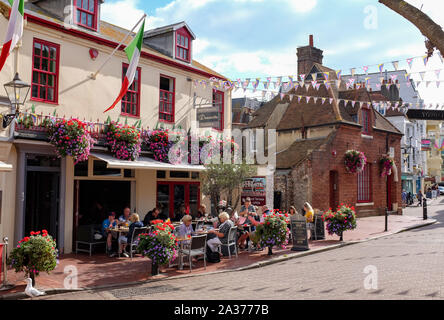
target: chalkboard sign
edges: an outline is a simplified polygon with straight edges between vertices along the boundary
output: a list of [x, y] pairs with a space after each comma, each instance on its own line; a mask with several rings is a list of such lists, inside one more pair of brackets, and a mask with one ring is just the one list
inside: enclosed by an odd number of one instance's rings
[[306, 221], [305, 217], [299, 215], [295, 215], [291, 217], [290, 222], [292, 236], [293, 246], [291, 250], [294, 251], [304, 251], [309, 250], [308, 241]]
[[313, 235], [313, 240], [325, 240], [325, 231], [324, 222], [321, 214], [315, 214], [314, 220], [315, 222], [315, 227], [316, 231]]

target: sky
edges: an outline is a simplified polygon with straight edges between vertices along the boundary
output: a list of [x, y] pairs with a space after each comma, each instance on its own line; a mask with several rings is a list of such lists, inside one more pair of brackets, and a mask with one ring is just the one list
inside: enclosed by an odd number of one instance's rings
[[[369, 72], [376, 72], [378, 63], [399, 61], [399, 68], [411, 71], [413, 80], [421, 80], [419, 73], [413, 72], [428, 71], [424, 80], [434, 81], [425, 89], [425, 83], [419, 86], [419, 93], [426, 103], [437, 103], [444, 104], [444, 82], [439, 89], [435, 85], [437, 78], [434, 70], [444, 68], [437, 55], [430, 59], [426, 67], [420, 58], [415, 60], [411, 69], [407, 67], [406, 58], [421, 56], [425, 55], [424, 37], [415, 26], [376, 0], [126, 0], [106, 0], [102, 7], [102, 19], [120, 26], [131, 29], [144, 12], [148, 15], [146, 29], [153, 28], [185, 20], [197, 37], [193, 44], [193, 58], [232, 80], [259, 77], [264, 79], [268, 76], [285, 76], [297, 74], [297, 62], [296, 51], [297, 47], [308, 45], [309, 34], [314, 34], [314, 45], [324, 51], [324, 65], [336, 70], [342, 69], [344, 74], [349, 73], [350, 68], [356, 68], [358, 73], [363, 73], [362, 66], [371, 65]], [[421, 9], [440, 25], [444, 27], [444, 0], [406, 0], [411, 4]], [[389, 70], [394, 70], [389, 62], [384, 65]], [[444, 69], [440, 76], [440, 80], [444, 80]]]

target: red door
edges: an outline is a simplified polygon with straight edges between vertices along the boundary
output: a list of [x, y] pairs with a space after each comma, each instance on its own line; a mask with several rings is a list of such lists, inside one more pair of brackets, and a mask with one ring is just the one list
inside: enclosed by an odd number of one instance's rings
[[330, 171], [330, 176], [329, 180], [330, 192], [329, 200], [330, 206], [333, 210], [334, 209], [339, 205], [339, 191], [338, 176], [338, 172], [336, 171]]
[[200, 203], [200, 183], [184, 182], [158, 182], [157, 187], [157, 206], [162, 209], [162, 213], [172, 218], [174, 218], [176, 212], [179, 211], [181, 206], [185, 205], [187, 214], [196, 214]]

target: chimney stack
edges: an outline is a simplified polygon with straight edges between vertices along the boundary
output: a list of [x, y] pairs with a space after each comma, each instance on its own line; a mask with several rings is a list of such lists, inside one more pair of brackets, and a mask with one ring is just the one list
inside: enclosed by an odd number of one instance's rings
[[314, 36], [309, 34], [309, 45], [307, 46], [297, 48], [298, 68], [298, 75], [303, 74], [309, 74], [315, 62], [322, 65], [323, 59], [323, 51], [315, 47], [314, 46]]

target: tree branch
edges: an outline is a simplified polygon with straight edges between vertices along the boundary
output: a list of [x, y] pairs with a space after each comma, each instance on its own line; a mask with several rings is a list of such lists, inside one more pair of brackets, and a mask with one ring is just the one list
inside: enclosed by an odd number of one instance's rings
[[402, 16], [416, 26], [425, 37], [429, 39], [436, 48], [444, 55], [444, 32], [441, 26], [436, 23], [427, 15], [420, 10], [405, 1], [401, 0], [380, 0], [378, 1]]

